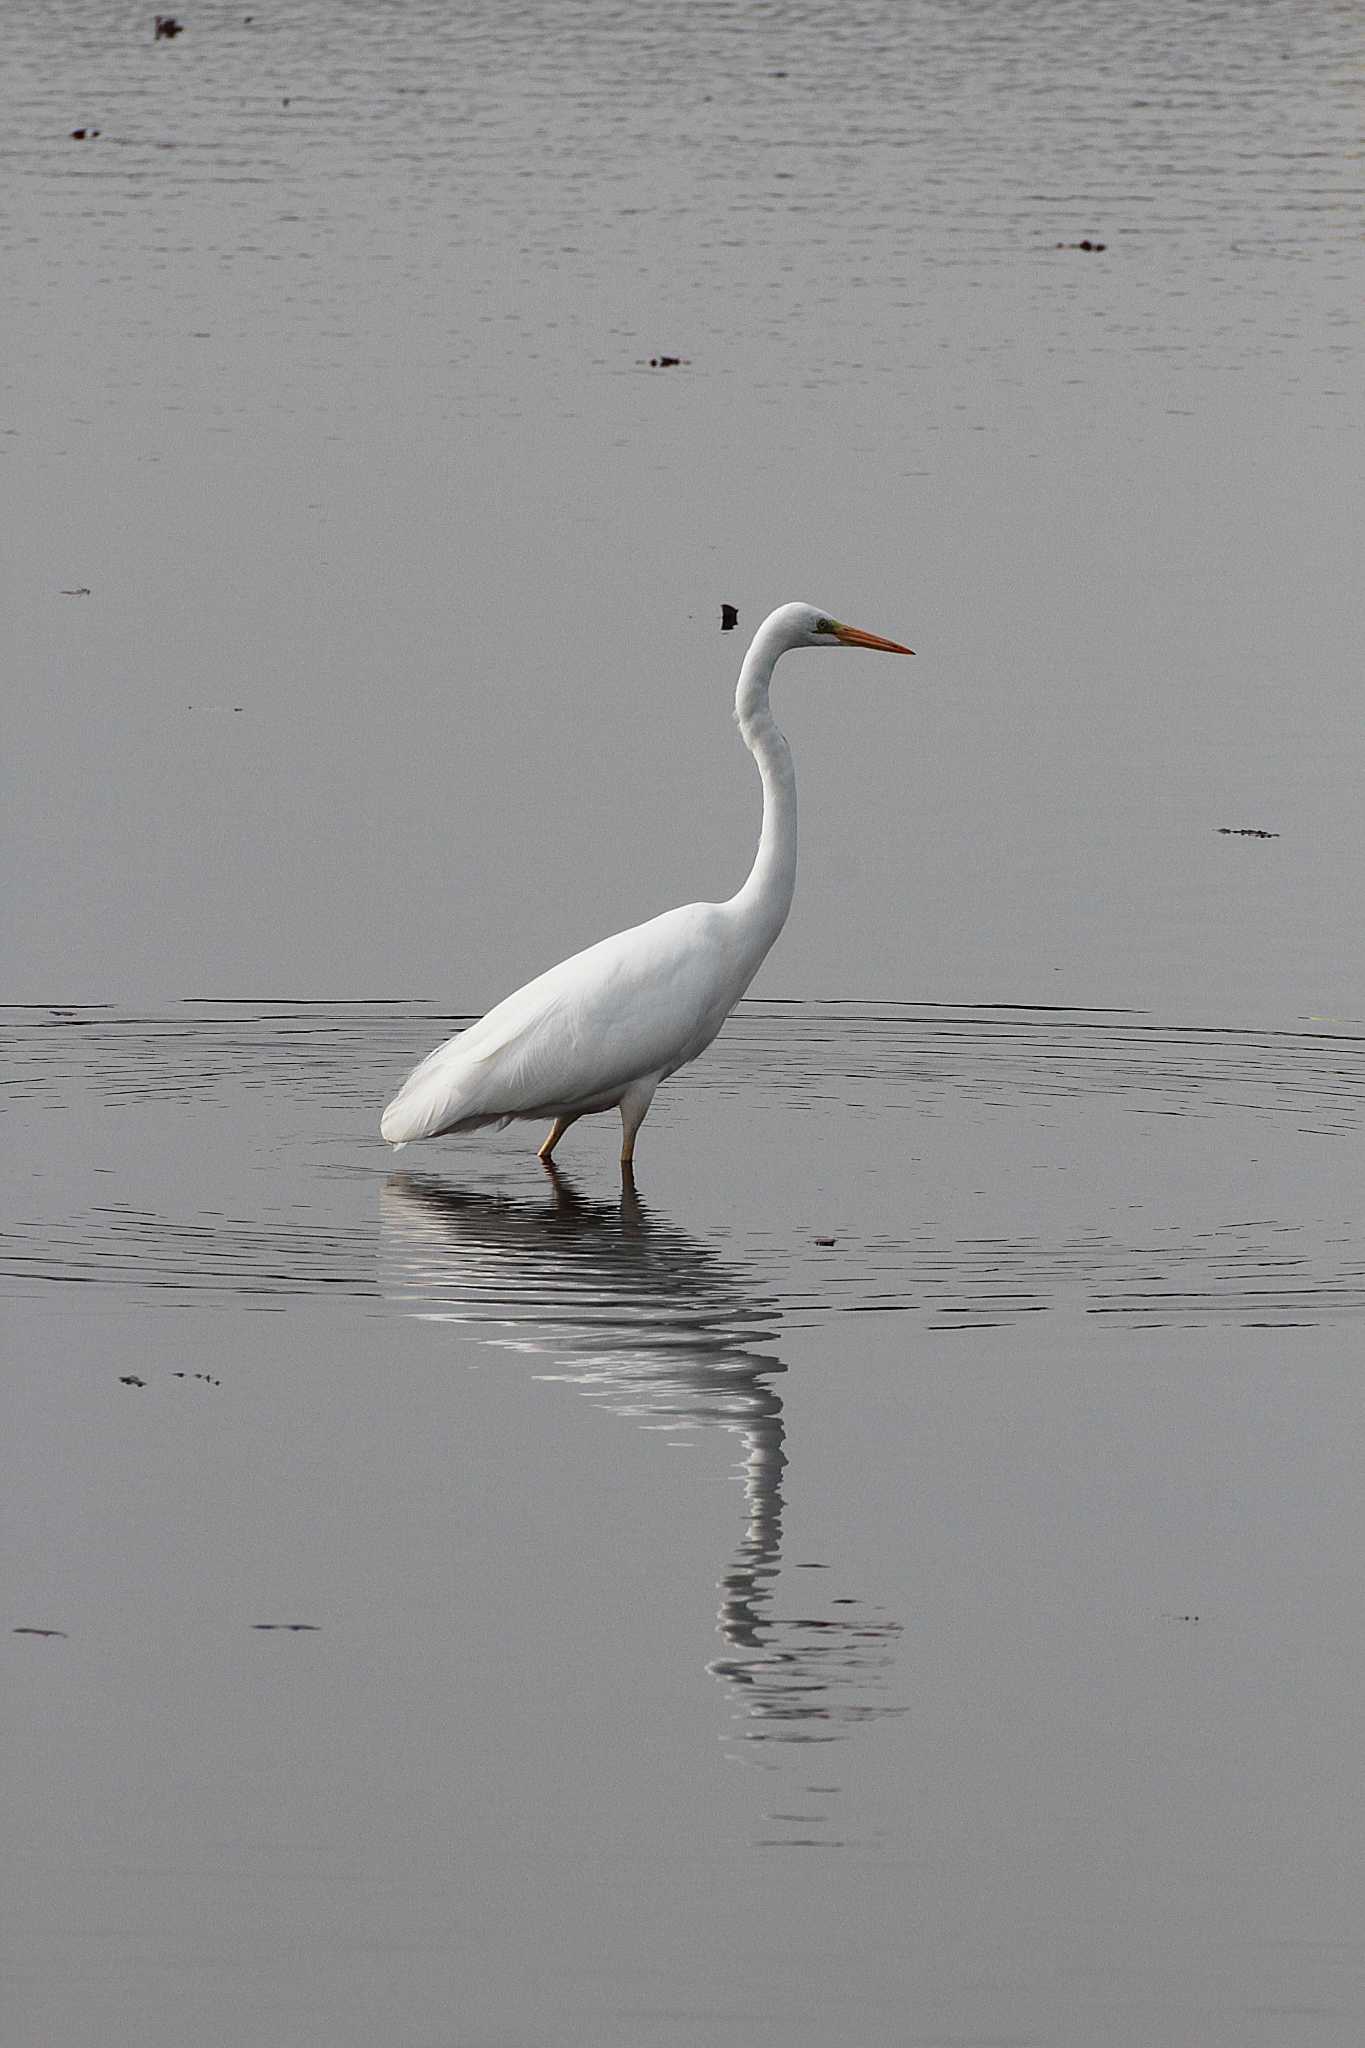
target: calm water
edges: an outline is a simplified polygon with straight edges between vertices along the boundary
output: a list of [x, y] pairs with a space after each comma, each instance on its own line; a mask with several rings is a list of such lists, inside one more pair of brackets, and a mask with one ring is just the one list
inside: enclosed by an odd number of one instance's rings
[[1360, 1014], [1365, 745], [1359, 706], [1362, 379], [1359, 372], [1359, 8], [1308, 0], [1232, 5], [646, 5], [314, 4], [207, 9], [172, 43], [58, 0], [11, 28], [0, 148], [16, 202], [0, 226], [9, 313], [0, 457], [14, 518], [5, 565], [15, 696], [4, 759], [16, 919], [5, 992], [38, 1003], [225, 994], [414, 995], [479, 1009], [574, 947], [670, 904], [736, 888], [753, 847], [756, 792], [728, 716], [738, 651], [717, 629], [722, 600], [751, 628], [775, 603], [801, 596], [918, 648], [913, 666], [790, 656], [776, 691], [803, 778], [805, 871], [766, 992], [1115, 1005], [1234, 1024]]
[[[61, 0], [7, 29], [1, 463], [10, 505], [5, 1168], [8, 2041], [20, 2048], [755, 2048], [1355, 2048], [1363, 2029], [1359, 1365], [1365, 1350], [1359, 1159], [1365, 1107], [1365, 729], [1359, 716], [1358, 7], [1262, 5], [326, 5], [194, 9], [176, 40]], [[743, 629], [793, 595], [917, 646], [912, 673], [791, 657], [777, 690], [802, 777], [804, 867], [791, 927], [719, 1045], [660, 1094], [623, 1194], [607, 1120], [576, 1126], [547, 1175], [528, 1129], [386, 1155], [374, 1127], [395, 1080], [451, 1027], [577, 943], [743, 876], [758, 803], [728, 710]]]
[[588, 1126], [552, 1178], [516, 1132], [432, 1151], [389, 1173], [369, 1132], [390, 1076], [450, 1021], [420, 1005], [187, 1005], [8, 1012], [11, 1216], [1, 1260], [11, 1345], [10, 1683], [20, 1730], [12, 1782], [17, 2041], [827, 2041], [950, 2041], [1353, 2041], [1362, 2004], [1356, 1775], [1361, 1517], [1355, 1451], [1365, 1272], [1355, 1221], [1365, 1036], [1193, 1029], [1139, 1015], [756, 1002], [655, 1107], [638, 1194], [618, 1192], [608, 1124]]

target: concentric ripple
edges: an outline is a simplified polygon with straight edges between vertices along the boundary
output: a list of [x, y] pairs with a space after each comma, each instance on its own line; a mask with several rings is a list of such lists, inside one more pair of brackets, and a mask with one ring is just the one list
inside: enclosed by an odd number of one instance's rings
[[[374, 1105], [412, 1057], [461, 1020], [416, 1004], [217, 1004], [139, 1015], [101, 1008], [7, 1011], [7, 1103], [14, 1116], [35, 1117], [40, 1146], [50, 1118], [157, 1118], [200, 1111], [259, 1124], [260, 1170], [249, 1200], [182, 1208], [112, 1188], [101, 1198], [60, 1206], [44, 1177], [0, 1239], [0, 1279], [23, 1289], [104, 1285], [164, 1300], [180, 1295], [213, 1300], [335, 1293], [376, 1296], [374, 1219], [363, 1196], [377, 1162], [370, 1125]], [[1342, 1141], [1358, 1143], [1365, 1114], [1365, 1036], [1318, 1028], [1278, 1031], [1183, 1027], [1125, 1014], [828, 1002], [746, 1004], [702, 1064], [669, 1084], [685, 1105], [689, 1096], [861, 1118], [917, 1136], [972, 1128], [988, 1155], [995, 1131], [1047, 1129], [1057, 1165], [1093, 1146], [1088, 1119], [1115, 1114], [1157, 1145], [1174, 1124], [1207, 1129], [1210, 1144], [1233, 1132], [1259, 1134], [1268, 1152], [1291, 1137], [1311, 1162]], [[1365, 1263], [1350, 1218], [1315, 1197], [1312, 1174], [1289, 1194], [1272, 1173], [1252, 1197], [1197, 1214], [1184, 1202], [1167, 1219], [1114, 1198], [1081, 1226], [967, 1230], [905, 1201], [906, 1228], [887, 1227], [899, 1204], [884, 1200], [822, 1247], [807, 1236], [735, 1227], [725, 1255], [761, 1288], [774, 1316], [823, 1326], [850, 1312], [914, 1314], [930, 1329], [1003, 1326], [1060, 1309], [1112, 1324], [1194, 1327], [1339, 1321], [1365, 1314]], [[431, 1156], [484, 1186], [501, 1155], [450, 1147]], [[313, 1178], [280, 1199], [281, 1168], [303, 1161]], [[668, 1315], [680, 1320], [697, 1273], [684, 1267]], [[576, 1294], [574, 1315], [590, 1315], [591, 1302]]]

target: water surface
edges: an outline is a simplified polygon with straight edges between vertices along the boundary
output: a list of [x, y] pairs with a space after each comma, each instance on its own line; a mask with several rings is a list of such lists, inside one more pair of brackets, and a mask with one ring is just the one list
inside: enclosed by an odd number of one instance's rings
[[8, 1013], [11, 1222], [0, 1266], [12, 1343], [11, 1677], [21, 1730], [14, 1781], [18, 2040], [452, 2039], [825, 2041], [856, 2012], [861, 2038], [1145, 2042], [1173, 2023], [1211, 2042], [1283, 2042], [1286, 2010], [1311, 2007], [1318, 2038], [1347, 2043], [1359, 2029], [1358, 1839], [1339, 1793], [1353, 1772], [1360, 1519], [1352, 1449], [1365, 1276], [1352, 1219], [1365, 1042], [1346, 1033], [1208, 1031], [1141, 1016], [837, 1004], [747, 1004], [708, 1059], [660, 1095], [635, 1189], [619, 1187], [608, 1120], [577, 1128], [558, 1175], [540, 1168], [524, 1130], [415, 1152], [412, 1169], [387, 1170], [369, 1128], [392, 1074], [453, 1020], [416, 1005], [236, 1004]]
[[766, 991], [1134, 1007], [1234, 1024], [1361, 1014], [1360, 436], [1357, 8], [1305, 0], [1225, 6], [838, 4], [344, 6], [314, 0], [202, 15], [171, 43], [62, 0], [14, 24], [5, 74], [5, 160], [18, 203], [0, 233], [11, 316], [0, 452], [16, 517], [7, 567], [16, 697], [7, 755], [15, 926], [6, 994], [35, 1002], [235, 994], [412, 995], [480, 1010], [556, 957], [674, 902], [733, 891], [753, 849], [757, 791], [727, 715], [739, 651], [717, 628], [726, 601], [749, 632], [775, 603], [803, 597], [918, 648], [914, 665], [791, 655], [775, 693], [802, 775], [806, 859], [795, 912]]
[[[0, 456], [9, 506], [3, 1306], [7, 1341], [8, 2035], [21, 2048], [539, 2048], [829, 2048], [1355, 2047], [1362, 2036], [1359, 1393], [1365, 728], [1360, 720], [1359, 9], [1347, 4], [783, 4], [286, 4], [186, 12], [182, 36], [58, 0], [7, 25]], [[430, 1045], [558, 956], [674, 902], [730, 893], [751, 859], [758, 793], [728, 716], [740, 642], [771, 605], [800, 596], [919, 649], [913, 665], [791, 656], [775, 692], [801, 774], [804, 866], [792, 921], [748, 1002], [702, 1064], [661, 1091], [624, 1191], [607, 1120], [575, 1127], [548, 1177], [527, 1130], [386, 1156], [377, 1108]]]

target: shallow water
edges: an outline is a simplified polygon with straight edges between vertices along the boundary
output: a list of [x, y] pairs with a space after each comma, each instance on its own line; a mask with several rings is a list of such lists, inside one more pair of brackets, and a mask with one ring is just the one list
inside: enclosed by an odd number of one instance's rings
[[[1353, 1234], [1354, 1147], [1365, 1119], [1365, 1033], [1240, 1031], [1162, 1024], [1149, 1016], [1014, 1009], [748, 1001], [701, 1069], [669, 1087], [756, 1127], [762, 1224], [747, 1231], [714, 1197], [706, 1216], [769, 1313], [805, 1325], [844, 1311], [913, 1311], [925, 1328], [1005, 1326], [1039, 1310], [1109, 1317], [1145, 1327], [1316, 1323], [1365, 1309], [1365, 1264]], [[144, 1017], [116, 1009], [6, 1012], [13, 1100], [38, 1118], [63, 1166], [36, 1170], [0, 1271], [43, 1287], [83, 1284], [232, 1305], [243, 1295], [374, 1294], [372, 1215], [350, 1216], [356, 1181], [367, 1198], [375, 1175], [369, 1131], [344, 1129], [383, 1096], [417, 1049], [463, 1021], [409, 1004], [242, 1004], [187, 1004]], [[485, 1158], [466, 1141], [405, 1150], [414, 1168], [390, 1175], [381, 1212], [390, 1270], [401, 1278], [408, 1256], [419, 1301], [422, 1244], [468, 1250], [491, 1288], [487, 1313], [470, 1302], [468, 1321], [494, 1321], [502, 1292], [545, 1305], [561, 1342], [582, 1275], [545, 1258], [549, 1216], [566, 1248], [610, 1226], [601, 1246], [675, 1245], [642, 1228], [636, 1239], [616, 1201], [583, 1203], [565, 1176], [557, 1198], [532, 1171], [533, 1203], [502, 1188], [506, 1166], [534, 1148], [524, 1131]], [[175, 1167], [187, 1206], [178, 1212], [154, 1199], [166, 1162], [94, 1164], [108, 1111], [124, 1110], [159, 1133], [169, 1113], [208, 1117], [217, 1133], [228, 1097], [266, 1150], [254, 1171], [272, 1179], [267, 1213], [257, 1216], [238, 1149], [210, 1142]], [[709, 1289], [710, 1260], [675, 1268], [683, 1238], [665, 1260], [679, 1308], [736, 1335], [749, 1318]], [[1191, 1176], [1221, 1180], [1227, 1213], [1190, 1215]], [[801, 1206], [768, 1183], [784, 1171], [775, 1143], [803, 1162]], [[652, 1289], [654, 1261], [614, 1276], [621, 1293]], [[857, 1190], [826, 1198], [834, 1143]], [[290, 1144], [320, 1148], [301, 1194]], [[1316, 1214], [1283, 1213], [1287, 1196], [1311, 1188]], [[604, 1123], [574, 1141], [603, 1163]], [[1019, 1173], [1062, 1178], [1019, 1199]], [[263, 1118], [284, 1100], [297, 1122], [277, 1132]], [[472, 1175], [449, 1189], [432, 1162]], [[338, 1124], [325, 1142], [309, 1116]], [[230, 1193], [252, 1213], [220, 1207]], [[534, 1280], [518, 1268], [528, 1245]]]
[[481, 1010], [552, 960], [674, 902], [732, 892], [752, 853], [757, 796], [728, 717], [740, 636], [793, 596], [917, 647], [915, 664], [791, 655], [775, 694], [798, 756], [806, 838], [801, 891], [765, 992], [1124, 1006], [1232, 1025], [1361, 1014], [1360, 475], [1357, 9], [1305, 0], [1250, 5], [730, 4], [697, 7], [294, 4], [205, 14], [170, 44], [60, 0], [14, 23], [4, 83], [5, 159], [18, 203], [0, 230], [10, 312], [0, 458], [16, 517], [6, 566], [15, 694], [5, 762], [15, 918], [6, 995], [39, 1002], [234, 994], [421, 995]]
[[17, 2041], [734, 2040], [994, 2041], [1267, 2043], [1354, 2040], [1362, 2007], [1358, 1836], [1342, 1793], [1355, 1772], [1361, 1512], [1353, 1457], [1365, 1276], [1352, 1222], [1365, 1038], [1206, 1030], [1129, 1015], [754, 1002], [653, 1110], [637, 1190], [618, 1191], [608, 1120], [578, 1128], [549, 1176], [522, 1131], [411, 1152], [386, 1176], [367, 1126], [392, 1077], [452, 1020], [417, 1005], [236, 1005], [8, 1012], [12, 1215], [1, 1268], [13, 1343], [9, 1666], [20, 1732], [13, 1784]]
[[[9, 22], [1, 90], [7, 338], [0, 383], [8, 663], [3, 1300], [7, 1345], [8, 2041], [20, 2048], [561, 2048], [828, 2048], [1357, 2048], [1365, 2015], [1359, 1908], [1361, 1125], [1365, 1107], [1365, 729], [1359, 716], [1358, 10], [1351, 5], [1029, 4], [392, 5], [195, 8], [179, 37], [60, 0]], [[754, 992], [703, 1062], [661, 1091], [624, 1192], [609, 1119], [574, 1127], [549, 1177], [528, 1130], [385, 1155], [376, 1112], [418, 1055], [553, 958], [673, 902], [733, 890], [751, 858], [757, 794], [728, 717], [739, 643], [772, 604], [800, 595], [919, 649], [913, 665], [791, 657], [777, 683], [803, 790], [803, 869], [793, 917]]]

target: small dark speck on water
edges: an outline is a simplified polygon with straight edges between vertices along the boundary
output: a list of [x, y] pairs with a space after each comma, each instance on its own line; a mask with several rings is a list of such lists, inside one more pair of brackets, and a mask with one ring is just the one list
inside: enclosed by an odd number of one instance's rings
[[171, 39], [183, 32], [184, 25], [173, 16], [156, 15], [154, 22], [154, 40]]
[[75, 597], [87, 596], [91, 594], [91, 587], [83, 586], [71, 588], [61, 588], [59, 594]]
[[307, 1632], [319, 1632], [318, 1625], [299, 1623], [261, 1623], [252, 1625], [253, 1629], [261, 1631]]
[[1075, 250], [1090, 253], [1102, 253], [1106, 247], [1105, 243], [1087, 238], [1071, 243], [1060, 242], [1055, 245], [1058, 250]]
[[821, 1237], [815, 1238], [814, 1242], [817, 1246], [824, 1247], [833, 1247], [836, 1243], [835, 1237]]
[[18, 1634], [43, 1638], [66, 1638], [68, 1632], [58, 1629], [33, 1626], [17, 1626], [11, 1632]]
[[120, 1384], [133, 1387], [140, 1388], [145, 1387], [146, 1383], [143, 1379], [134, 1375], [127, 1375], [125, 1376], [120, 1376]]
[[738, 623], [738, 609], [733, 605], [726, 603], [721, 604], [721, 631], [726, 632], [734, 630]]
[[70, 139], [81, 140], [96, 139], [101, 132], [96, 128], [89, 128], [81, 127], [70, 132]]
[[654, 358], [649, 358], [649, 367], [662, 369], [681, 366], [685, 366], [687, 360], [677, 356], [662, 354]]
[[1260, 828], [1240, 828], [1220, 827], [1216, 829], [1219, 834], [1225, 836], [1241, 836], [1264, 840], [1277, 838], [1281, 835], [1276, 831], [1272, 831]]

